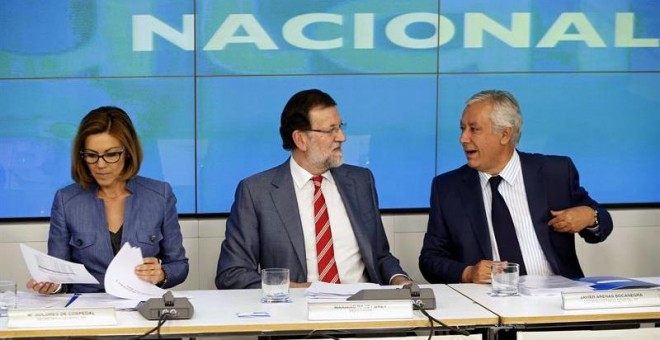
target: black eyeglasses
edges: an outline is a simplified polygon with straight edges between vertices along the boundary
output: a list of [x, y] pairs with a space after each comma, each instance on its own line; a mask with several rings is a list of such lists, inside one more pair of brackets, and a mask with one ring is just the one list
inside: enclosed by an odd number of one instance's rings
[[308, 131], [316, 132], [331, 135], [336, 135], [341, 129], [342, 133], [346, 128], [347, 123], [343, 122], [342, 122], [337, 126], [332, 128], [326, 129], [309, 129]]
[[85, 151], [81, 151], [80, 154], [83, 160], [88, 164], [94, 164], [98, 162], [102, 158], [105, 162], [110, 164], [118, 162], [125, 150], [125, 146], [123, 146], [121, 151], [117, 151], [107, 152], [104, 154], [100, 154], [93, 152]]

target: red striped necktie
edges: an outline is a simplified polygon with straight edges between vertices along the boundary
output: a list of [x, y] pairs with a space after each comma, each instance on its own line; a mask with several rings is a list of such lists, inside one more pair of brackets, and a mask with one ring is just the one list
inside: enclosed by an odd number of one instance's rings
[[312, 180], [314, 184], [314, 197], [313, 201], [314, 207], [314, 218], [316, 238], [316, 245], [318, 266], [319, 278], [320, 281], [332, 283], [340, 283], [338, 272], [334, 256], [333, 242], [326, 202], [321, 189], [322, 176], [314, 176]]

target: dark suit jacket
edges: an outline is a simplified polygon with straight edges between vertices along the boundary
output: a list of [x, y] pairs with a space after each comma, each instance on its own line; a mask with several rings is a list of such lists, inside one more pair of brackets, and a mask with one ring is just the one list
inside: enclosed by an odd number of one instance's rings
[[[248, 178], [239, 183], [230, 215], [227, 221], [225, 239], [222, 245], [215, 282], [217, 288], [257, 288], [261, 287], [260, 268], [289, 268], [291, 281], [298, 282], [307, 282], [307, 272], [303, 233], [289, 161], [279, 166]], [[399, 261], [391, 254], [380, 216], [373, 175], [368, 169], [347, 165], [343, 165], [331, 170], [357, 240], [369, 281], [380, 284], [388, 284], [391, 277], [396, 274], [406, 274], [399, 265]]]
[[[107, 225], [104, 202], [97, 197], [98, 186], [94, 186], [86, 190], [81, 188], [78, 184], [73, 184], [56, 191], [51, 213], [48, 246], [48, 254], [66, 260], [83, 264], [86, 268], [100, 283], [99, 285], [85, 284], [71, 284], [69, 292], [103, 292], [106, 269], [114, 257]], [[162, 266], [168, 277], [164, 288], [170, 288], [183, 282], [188, 274], [189, 266], [185, 251], [176, 208], [176, 199], [171, 187], [168, 183], [138, 176], [128, 181], [127, 188], [132, 193], [126, 200], [121, 245], [128, 242], [134, 247], [140, 247], [143, 257], [156, 257], [162, 260]]]
[[[478, 172], [464, 164], [461, 168], [439, 175], [432, 181], [431, 204], [428, 226], [419, 260], [420, 271], [430, 283], [458, 283], [465, 268], [485, 259], [492, 260], [492, 250]], [[571, 278], [575, 278], [584, 276], [575, 251], [575, 234], [557, 232], [547, 225], [551, 217], [550, 210], [559, 210], [582, 205], [590, 206], [598, 210], [600, 225], [598, 233], [585, 229], [578, 234], [589, 243], [603, 242], [611, 232], [613, 227], [612, 220], [608, 212], [600, 207], [579, 184], [579, 175], [572, 161], [568, 157], [531, 154], [519, 152], [526, 193], [533, 225], [542, 249], [555, 274]]]

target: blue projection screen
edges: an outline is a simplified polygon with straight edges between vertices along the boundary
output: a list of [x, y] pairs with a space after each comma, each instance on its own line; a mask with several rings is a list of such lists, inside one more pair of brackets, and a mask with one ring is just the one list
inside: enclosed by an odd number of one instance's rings
[[559, 0], [326, 1], [160, 0], [66, 1], [5, 0], [0, 2], [0, 218], [48, 218], [54, 191], [70, 183], [70, 148], [79, 120], [92, 109], [104, 105], [121, 106], [132, 116], [146, 152], [141, 174], [171, 183], [177, 196], [180, 214], [228, 213], [239, 180], [284, 162], [289, 154], [282, 149], [278, 131], [280, 112], [290, 96], [301, 89], [318, 88], [332, 94], [348, 127], [344, 152], [346, 163], [369, 167], [374, 173], [382, 209], [428, 208], [432, 177], [466, 163], [459, 142], [459, 122], [465, 100], [476, 91], [493, 88], [508, 90], [519, 99], [525, 121], [519, 150], [571, 156], [580, 171], [581, 181], [595, 199], [606, 204], [660, 204], [660, 8], [657, 0]]

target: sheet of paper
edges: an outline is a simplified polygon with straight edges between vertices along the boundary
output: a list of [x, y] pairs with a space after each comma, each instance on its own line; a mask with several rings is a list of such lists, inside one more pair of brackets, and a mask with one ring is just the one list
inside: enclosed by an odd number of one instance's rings
[[[130, 300], [118, 298], [106, 293], [86, 293], [81, 295], [66, 308], [86, 308], [109, 307], [115, 308], [115, 310], [122, 311], [136, 310], [137, 306], [140, 301], [136, 300]], [[73, 294], [57, 294], [47, 295], [41, 294], [31, 291], [18, 291], [17, 298], [17, 307], [21, 309], [38, 309], [65, 308]]]
[[106, 292], [114, 296], [131, 300], [144, 300], [155, 297], [162, 297], [167, 291], [150, 283], [140, 279], [135, 273], [134, 268], [143, 263], [143, 259], [140, 247], [132, 247], [127, 241], [115, 256], [107, 269], [104, 282]]
[[[68, 307], [70, 308], [86, 308], [109, 307], [115, 308], [115, 310], [122, 311], [129, 311], [136, 310], [137, 306], [140, 302], [140, 300], [132, 300], [120, 298], [106, 293], [88, 293], [82, 294]], [[72, 295], [68, 294], [69, 298]]]
[[377, 284], [371, 283], [338, 284], [334, 284], [323, 282], [313, 282], [309, 288], [308, 287], [305, 293], [306, 297], [314, 299], [345, 299], [364, 289], [377, 289], [386, 288]]
[[68, 283], [83, 284], [99, 284], [98, 280], [91, 275], [82, 264], [74, 263], [51, 256], [27, 246], [23, 244], [20, 244], [21, 251], [28, 270], [33, 279], [40, 282]]
[[588, 283], [572, 280], [565, 277], [556, 275], [554, 276], [544, 276], [526, 275], [520, 277], [519, 288], [520, 293], [524, 295], [537, 296], [558, 295], [562, 292], [579, 291], [587, 291], [591, 290]]
[[56, 294], [48, 295], [40, 294], [36, 292], [32, 291], [17, 291], [17, 308], [22, 309], [31, 309], [54, 308], [63, 308], [70, 298], [70, 295], [62, 294]]

